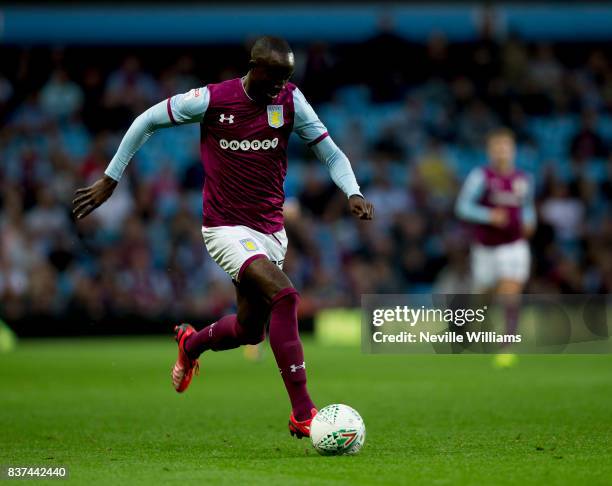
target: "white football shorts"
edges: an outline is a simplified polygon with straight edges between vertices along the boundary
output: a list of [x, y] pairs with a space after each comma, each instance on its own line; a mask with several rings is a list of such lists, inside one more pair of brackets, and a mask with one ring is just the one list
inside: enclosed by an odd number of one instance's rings
[[206, 248], [213, 260], [238, 283], [243, 271], [254, 258], [263, 255], [282, 269], [287, 249], [288, 240], [284, 229], [272, 234], [265, 234], [244, 226], [219, 226], [215, 227], [202, 227], [202, 232]]
[[495, 246], [487, 246], [476, 244], [472, 245], [471, 258], [471, 265], [474, 288], [475, 291], [483, 291], [495, 287], [501, 279], [510, 280], [522, 283], [526, 282], [529, 276], [530, 270], [531, 258], [529, 246], [526, 240], [521, 239], [511, 243]]

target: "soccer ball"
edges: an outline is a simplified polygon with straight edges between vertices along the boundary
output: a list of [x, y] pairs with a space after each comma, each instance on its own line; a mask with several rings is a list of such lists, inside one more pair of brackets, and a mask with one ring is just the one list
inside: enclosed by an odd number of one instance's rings
[[359, 452], [365, 441], [366, 429], [363, 420], [357, 411], [347, 405], [341, 404], [332, 404], [321, 409], [312, 420], [311, 425], [310, 432], [312, 443], [317, 452], [322, 455], [334, 455], [355, 454]]

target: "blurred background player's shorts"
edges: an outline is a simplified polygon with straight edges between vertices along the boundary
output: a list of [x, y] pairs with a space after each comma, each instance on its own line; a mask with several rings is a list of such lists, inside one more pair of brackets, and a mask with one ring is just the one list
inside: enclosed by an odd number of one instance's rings
[[214, 261], [237, 282], [240, 281], [241, 271], [244, 264], [256, 255], [264, 255], [282, 269], [287, 250], [288, 240], [285, 230], [270, 234], [265, 234], [244, 226], [220, 226], [216, 227], [203, 227], [202, 232], [207, 250]]
[[495, 246], [486, 246], [478, 244], [473, 245], [471, 253], [471, 263], [475, 290], [492, 288], [501, 280], [510, 280], [521, 283], [525, 283], [529, 277], [531, 258], [528, 244], [525, 240], [521, 239], [511, 243]]

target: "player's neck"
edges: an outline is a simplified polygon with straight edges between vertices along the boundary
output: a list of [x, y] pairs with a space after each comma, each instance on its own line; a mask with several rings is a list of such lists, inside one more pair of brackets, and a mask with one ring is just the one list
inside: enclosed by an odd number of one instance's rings
[[491, 164], [490, 166], [493, 171], [501, 176], [507, 176], [513, 173], [514, 171], [514, 166], [510, 165], [511, 166], [505, 166], [501, 167]]
[[241, 82], [245, 93], [246, 95], [251, 101], [256, 102], [255, 97], [249, 92], [251, 88], [249, 72], [243, 77], [241, 78]]

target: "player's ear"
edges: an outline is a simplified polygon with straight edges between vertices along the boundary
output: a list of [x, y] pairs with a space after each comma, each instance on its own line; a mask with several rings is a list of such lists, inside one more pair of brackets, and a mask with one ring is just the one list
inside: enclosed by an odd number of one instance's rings
[[248, 62], [249, 71], [255, 68], [256, 66], [256, 61], [252, 59]]

